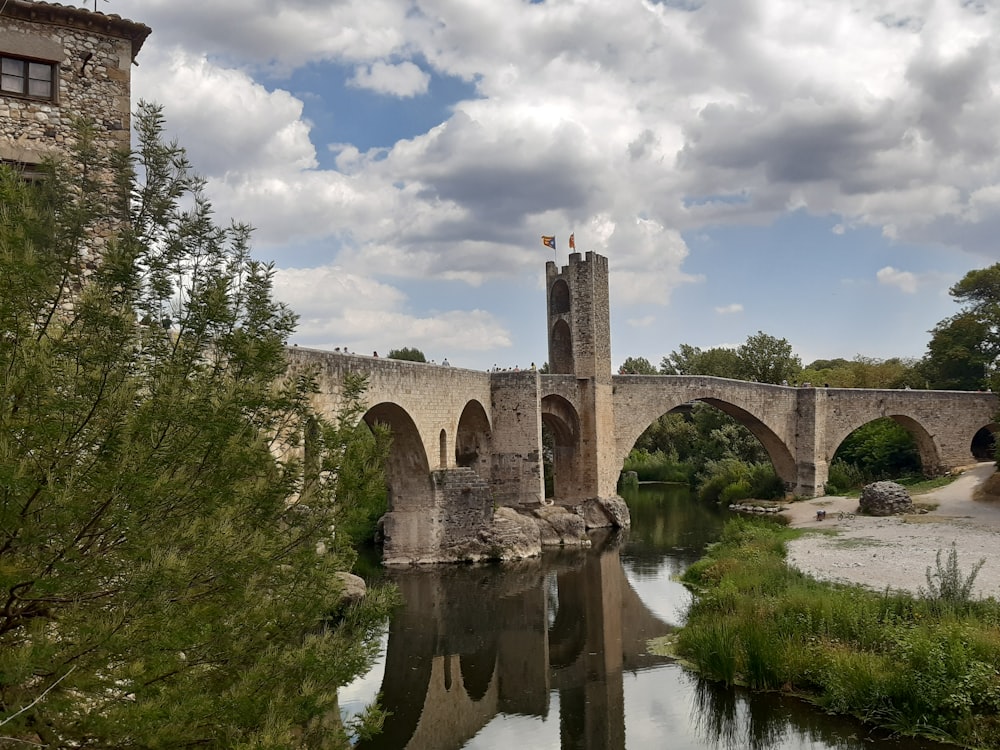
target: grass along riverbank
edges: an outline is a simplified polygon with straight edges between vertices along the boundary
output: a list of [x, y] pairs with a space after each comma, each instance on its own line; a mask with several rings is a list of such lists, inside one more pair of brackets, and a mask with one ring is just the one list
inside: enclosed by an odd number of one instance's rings
[[760, 690], [782, 691], [803, 696], [830, 711], [854, 715], [869, 723], [902, 733], [931, 737], [974, 748], [1000, 749], [1000, 604], [994, 599], [972, 600], [963, 589], [977, 561], [962, 561], [969, 569], [964, 574], [945, 549], [922, 596], [874, 592], [861, 587], [819, 582], [785, 565], [785, 542], [803, 532], [745, 518], [729, 522], [719, 543], [685, 573], [684, 579], [697, 593], [686, 624], [671, 647], [676, 654], [690, 661], [707, 677]]

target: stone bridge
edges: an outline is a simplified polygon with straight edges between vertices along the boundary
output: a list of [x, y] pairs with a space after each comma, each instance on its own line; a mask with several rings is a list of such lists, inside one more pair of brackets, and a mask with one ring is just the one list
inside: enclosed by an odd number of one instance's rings
[[[606, 259], [588, 252], [586, 260], [574, 253], [561, 273], [548, 263], [549, 361], [557, 372], [487, 372], [293, 347], [288, 353], [292, 370], [314, 372], [320, 386], [317, 407], [332, 418], [342, 405], [344, 376], [356, 372], [368, 377], [364, 421], [389, 425], [394, 440], [386, 475], [390, 493], [384, 559], [389, 564], [489, 557], [490, 551], [469, 552], [470, 539], [493, 539], [482, 531], [493, 523], [496, 509], [505, 506], [525, 511], [550, 503], [575, 509], [616, 498], [617, 481], [625, 459], [642, 432], [659, 417], [677, 407], [699, 400], [716, 407], [746, 426], [762, 444], [789, 493], [804, 496], [822, 494], [830, 463], [840, 443], [855, 429], [877, 418], [890, 417], [914, 435], [925, 473], [932, 475], [973, 462], [972, 443], [981, 430], [995, 430], [996, 394], [977, 392], [845, 389], [778, 386], [701, 376], [611, 376]], [[542, 428], [553, 436], [554, 497], [546, 501], [542, 463]]]

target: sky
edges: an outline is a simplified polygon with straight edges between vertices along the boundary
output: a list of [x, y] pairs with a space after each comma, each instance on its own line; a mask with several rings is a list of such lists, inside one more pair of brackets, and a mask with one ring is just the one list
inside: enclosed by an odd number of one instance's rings
[[[254, 225], [254, 255], [276, 264], [275, 294], [300, 315], [296, 345], [385, 355], [391, 348], [417, 347], [430, 359], [472, 368], [527, 366], [547, 360], [544, 267], [548, 259], [566, 265], [571, 232], [579, 250], [609, 257], [613, 368], [632, 355], [655, 363], [680, 346], [736, 346], [759, 331], [788, 340], [803, 362], [840, 357], [921, 357], [935, 325], [960, 310], [947, 290], [967, 272], [1000, 261], [1000, 3], [983, 0], [99, 0], [98, 10], [145, 23], [153, 29], [133, 69], [133, 97], [162, 104], [168, 134], [186, 148], [221, 222], [237, 219]], [[557, 251], [542, 246], [541, 235], [556, 235]]]

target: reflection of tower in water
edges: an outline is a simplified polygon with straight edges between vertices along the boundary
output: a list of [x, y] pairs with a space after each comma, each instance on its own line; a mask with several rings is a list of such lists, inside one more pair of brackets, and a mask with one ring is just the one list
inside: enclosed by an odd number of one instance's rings
[[390, 714], [383, 733], [358, 745], [362, 748], [406, 748], [410, 750], [445, 750], [462, 747], [498, 714], [517, 714], [548, 718], [551, 691], [558, 690], [562, 747], [609, 748], [625, 746], [622, 670], [653, 664], [644, 647], [648, 639], [668, 632], [668, 627], [651, 615], [627, 583], [614, 537], [588, 551], [569, 551], [514, 565], [403, 570], [393, 574], [406, 604], [390, 625], [381, 703]]

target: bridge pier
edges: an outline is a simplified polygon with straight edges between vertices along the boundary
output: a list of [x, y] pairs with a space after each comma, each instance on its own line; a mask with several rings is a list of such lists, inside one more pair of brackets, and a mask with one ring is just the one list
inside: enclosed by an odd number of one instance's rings
[[799, 388], [796, 393], [796, 434], [795, 449], [796, 483], [792, 491], [794, 495], [804, 497], [814, 497], [824, 494], [829, 468], [825, 450], [825, 438], [827, 426], [828, 388]]
[[390, 498], [390, 510], [383, 518], [383, 561], [385, 565], [449, 562], [464, 559], [475, 559], [478, 552], [472, 548], [480, 532], [491, 525], [493, 517], [492, 499], [489, 485], [470, 468], [459, 468], [435, 470], [430, 473], [431, 491], [420, 505], [407, 503], [399, 498]]
[[542, 422], [539, 372], [531, 371], [493, 373], [490, 378], [491, 409], [493, 418], [490, 481], [494, 502], [498, 505], [513, 507], [542, 504], [544, 497], [544, 476], [541, 450], [542, 442]]

